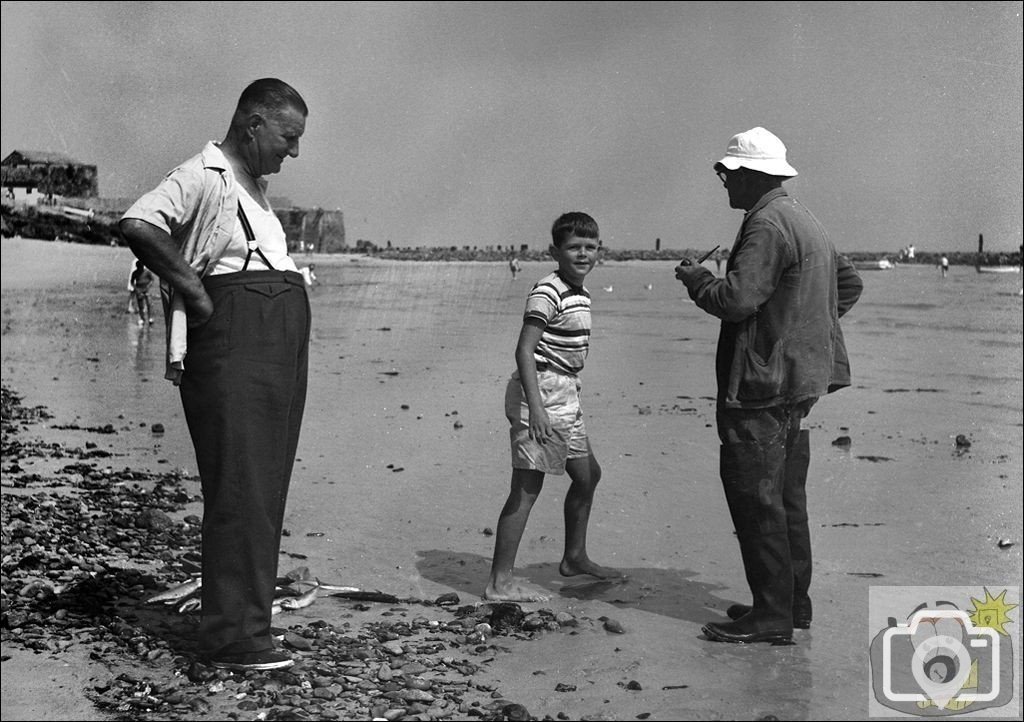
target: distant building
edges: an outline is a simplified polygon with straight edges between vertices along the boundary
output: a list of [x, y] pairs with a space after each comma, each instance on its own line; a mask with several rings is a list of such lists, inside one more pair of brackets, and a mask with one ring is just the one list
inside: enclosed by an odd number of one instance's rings
[[55, 196], [63, 197], [98, 198], [98, 175], [96, 166], [79, 162], [62, 153], [42, 151], [21, 151], [15, 150], [0, 162], [0, 183], [4, 200], [29, 205], [52, 202]]
[[[2, 173], [2, 200], [9, 205], [43, 206], [47, 212], [62, 214], [66, 217], [86, 222], [98, 217], [112, 224], [135, 202], [136, 198], [103, 198], [99, 197], [97, 167], [79, 162], [62, 153], [15, 150], [0, 162]], [[270, 201], [286, 233], [290, 251], [333, 253], [347, 250], [343, 214], [341, 210], [296, 207], [288, 197], [274, 197]]]
[[331, 211], [320, 208], [279, 207], [275, 205], [275, 212], [282, 225], [288, 239], [290, 250], [323, 253], [341, 252], [347, 249], [343, 213], [340, 209]]

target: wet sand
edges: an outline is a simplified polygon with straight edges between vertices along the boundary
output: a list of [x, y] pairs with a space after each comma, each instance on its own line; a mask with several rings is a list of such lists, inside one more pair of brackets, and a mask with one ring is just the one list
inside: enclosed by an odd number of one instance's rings
[[[713, 355], [718, 323], [695, 308], [665, 262], [604, 263], [589, 278], [596, 328], [583, 382], [588, 428], [604, 472], [592, 515], [589, 548], [593, 560], [627, 572], [624, 585], [559, 577], [565, 480], [550, 476], [528, 525], [517, 563], [522, 577], [551, 593], [552, 601], [522, 607], [570, 613], [588, 624], [527, 639], [502, 639], [478, 679], [541, 718], [643, 719], [862, 719], [868, 708], [868, 589], [873, 585], [1020, 585], [1022, 525], [1022, 309], [1019, 278], [954, 267], [946, 279], [930, 266], [864, 273], [865, 294], [843, 323], [855, 386], [820, 400], [807, 421], [812, 431], [809, 500], [815, 557], [815, 624], [788, 647], [722, 645], [704, 641], [699, 628], [749, 597], [717, 474], [718, 448], [713, 411]], [[317, 257], [310, 393], [285, 525], [281, 573], [302, 563], [324, 581], [426, 600], [454, 591], [465, 605], [479, 602], [487, 578], [497, 517], [509, 483], [507, 428], [501, 408], [525, 294], [551, 264], [528, 263], [514, 282], [504, 264], [387, 262], [352, 256]], [[128, 250], [3, 239], [3, 383], [55, 417], [21, 432], [33, 438], [96, 445], [115, 453], [115, 468], [195, 473], [178, 395], [162, 377], [163, 323], [141, 330], [125, 311]], [[104, 674], [80, 647], [42, 657], [4, 645], [3, 680], [4, 719], [87, 719], [91, 708], [76, 690]], [[291, 616], [293, 621], [339, 621], [343, 610], [323, 599]], [[99, 427], [117, 425], [116, 435], [54, 429], [54, 425]], [[624, 635], [604, 630], [602, 616], [622, 623]], [[63, 693], [47, 695], [32, 685], [44, 679]], [[957, 434], [972, 440], [968, 451], [955, 445]], [[839, 436], [851, 437], [848, 448], [832, 445]]]

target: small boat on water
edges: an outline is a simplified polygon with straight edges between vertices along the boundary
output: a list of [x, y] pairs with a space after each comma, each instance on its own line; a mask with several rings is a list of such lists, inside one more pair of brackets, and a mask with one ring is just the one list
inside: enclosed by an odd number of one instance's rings
[[892, 262], [885, 258], [872, 261], [856, 261], [853, 265], [858, 270], [892, 270], [897, 266]]

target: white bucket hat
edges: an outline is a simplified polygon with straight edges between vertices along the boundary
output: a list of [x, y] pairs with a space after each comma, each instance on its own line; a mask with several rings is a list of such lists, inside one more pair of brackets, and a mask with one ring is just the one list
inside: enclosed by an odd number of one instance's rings
[[743, 167], [770, 175], [784, 177], [795, 177], [799, 173], [786, 161], [786, 147], [778, 137], [762, 127], [757, 127], [733, 136], [729, 142], [725, 157], [715, 164], [716, 169], [721, 166], [729, 170], [734, 170]]

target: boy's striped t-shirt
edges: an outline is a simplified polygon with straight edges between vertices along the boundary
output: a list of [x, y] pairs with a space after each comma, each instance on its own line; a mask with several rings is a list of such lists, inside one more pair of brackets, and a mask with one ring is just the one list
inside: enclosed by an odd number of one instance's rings
[[548, 363], [557, 370], [574, 375], [582, 371], [588, 351], [591, 332], [591, 296], [583, 286], [575, 287], [565, 282], [556, 270], [535, 284], [527, 299], [524, 319], [534, 318], [545, 322], [545, 327], [535, 352], [535, 361], [542, 363]]

